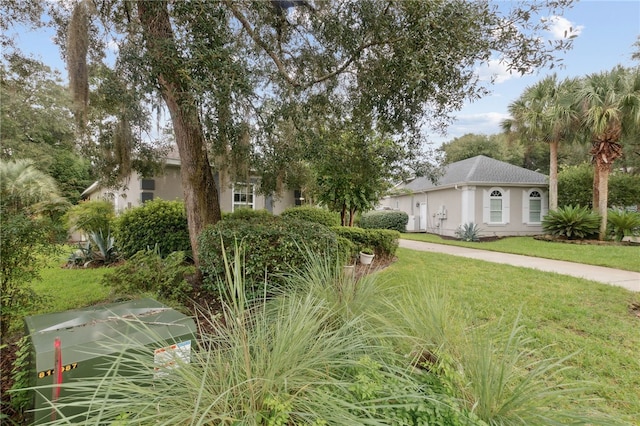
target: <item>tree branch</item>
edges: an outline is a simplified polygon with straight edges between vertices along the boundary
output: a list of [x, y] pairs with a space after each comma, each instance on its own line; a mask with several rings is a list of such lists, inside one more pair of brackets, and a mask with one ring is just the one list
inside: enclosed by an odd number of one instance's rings
[[232, 0], [223, 0], [226, 6], [231, 10], [233, 14], [240, 22], [245, 30], [254, 42], [266, 52], [271, 58], [279, 71], [288, 83], [295, 87], [300, 87], [305, 89], [334, 77], [345, 71], [360, 55], [367, 48], [378, 45], [391, 44], [403, 39], [403, 37], [399, 37], [394, 39], [364, 43], [358, 46], [354, 54], [334, 70], [322, 76], [316, 78], [304, 85], [294, 79], [288, 74], [284, 64], [280, 58], [276, 53], [269, 49], [267, 43], [262, 40], [254, 30], [247, 19], [235, 6]]
[[231, 0], [223, 0], [226, 6], [231, 10], [233, 14], [240, 22], [245, 30], [257, 45], [261, 47], [272, 59], [279, 71], [284, 77], [288, 83], [295, 87], [301, 86], [301, 85], [290, 77], [285, 68], [284, 64], [276, 54], [270, 50], [267, 44], [261, 39], [257, 35], [244, 15], [236, 8]]

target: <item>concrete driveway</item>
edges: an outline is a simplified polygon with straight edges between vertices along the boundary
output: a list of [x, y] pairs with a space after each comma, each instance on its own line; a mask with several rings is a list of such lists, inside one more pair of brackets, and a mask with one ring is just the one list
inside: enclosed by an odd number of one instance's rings
[[[440, 253], [515, 266], [523, 267], [572, 276], [611, 285], [622, 287], [635, 292], [640, 292], [640, 273], [604, 267], [588, 265], [578, 263], [511, 254], [454, 246], [400, 239], [400, 247], [420, 251]], [[640, 255], [638, 261], [640, 262]]]

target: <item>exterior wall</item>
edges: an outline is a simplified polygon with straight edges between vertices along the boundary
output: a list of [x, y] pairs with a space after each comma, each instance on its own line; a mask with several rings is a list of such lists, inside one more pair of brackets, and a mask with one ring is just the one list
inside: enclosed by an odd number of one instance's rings
[[[111, 200], [114, 204], [114, 208], [117, 214], [126, 209], [142, 205], [145, 198], [161, 199], [170, 201], [183, 199], [183, 193], [181, 185], [180, 169], [178, 164], [167, 164], [162, 175], [148, 178], [153, 181], [153, 189], [142, 189], [143, 182], [137, 173], [133, 172], [126, 190], [117, 190], [98, 187], [84, 197], [88, 200]], [[254, 209], [267, 209], [277, 215], [287, 208], [295, 204], [294, 191], [285, 191], [280, 197], [265, 196], [254, 191]], [[226, 182], [219, 187], [219, 198], [221, 210], [230, 213], [233, 209], [233, 185], [222, 179]], [[219, 182], [217, 176], [215, 181]]]
[[[541, 195], [542, 208], [541, 216], [545, 215], [548, 209], [548, 190], [543, 187], [531, 187], [457, 185], [453, 187], [430, 190], [422, 193], [406, 194], [387, 197], [381, 201], [380, 206], [388, 209], [404, 211], [409, 215], [408, 231], [433, 233], [445, 236], [453, 236], [460, 225], [472, 222], [479, 226], [481, 236], [505, 236], [534, 235], [542, 233], [541, 222], [529, 223], [528, 197], [531, 190], [536, 189]], [[504, 196], [509, 195], [503, 201], [503, 223], [491, 223], [487, 216], [489, 207], [488, 198], [489, 191], [500, 187]]]
[[[529, 223], [528, 211], [525, 207], [527, 203], [528, 192], [533, 189], [538, 190], [542, 196], [542, 209], [541, 216], [544, 216], [548, 210], [548, 192], [546, 188], [538, 187], [491, 186], [491, 187], [477, 186], [475, 193], [475, 202], [477, 207], [475, 211], [475, 222], [481, 229], [480, 236], [513, 236], [534, 235], [542, 233], [542, 227], [540, 222], [534, 223]], [[495, 188], [499, 188], [504, 190], [508, 195], [508, 201], [507, 205], [508, 217], [504, 218], [504, 224], [494, 224], [487, 220], [485, 209], [487, 192]]]
[[270, 200], [272, 205], [272, 210], [273, 214], [278, 215], [282, 213], [286, 209], [295, 205], [295, 200], [294, 191], [286, 191], [279, 195], [280, 196], [275, 196]]

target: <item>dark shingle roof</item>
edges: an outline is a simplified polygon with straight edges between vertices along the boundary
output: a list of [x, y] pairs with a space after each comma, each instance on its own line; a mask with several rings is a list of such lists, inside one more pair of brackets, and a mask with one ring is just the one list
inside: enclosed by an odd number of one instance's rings
[[547, 184], [547, 177], [543, 174], [494, 159], [481, 155], [447, 165], [444, 169], [444, 173], [434, 185], [427, 177], [417, 178], [405, 185], [404, 188], [414, 192], [440, 187], [465, 184], [500, 184], [504, 185], [511, 184], [539, 186]]

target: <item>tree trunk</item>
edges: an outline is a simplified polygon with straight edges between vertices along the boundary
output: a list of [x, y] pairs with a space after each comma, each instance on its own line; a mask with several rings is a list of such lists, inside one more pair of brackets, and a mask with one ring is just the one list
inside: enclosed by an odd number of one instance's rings
[[354, 222], [355, 214], [357, 210], [356, 208], [351, 208], [350, 211], [349, 226], [352, 227], [353, 227]]
[[600, 240], [604, 240], [606, 235], [608, 205], [608, 183], [611, 167], [610, 163], [606, 163], [599, 161], [597, 163], [596, 171], [599, 176], [598, 188], [599, 196], [597, 208], [601, 218], [598, 239]]
[[206, 225], [214, 224], [221, 219], [221, 214], [218, 193], [209, 161], [204, 137], [198, 113], [196, 101], [190, 85], [183, 72], [184, 60], [178, 51], [170, 21], [166, 1], [154, 0], [138, 1], [138, 10], [151, 66], [158, 80], [161, 94], [169, 109], [181, 162], [181, 180], [188, 223], [189, 235], [195, 263], [199, 265], [197, 238]]
[[549, 187], [549, 210], [557, 210], [558, 206], [558, 140], [550, 141], [550, 164]]
[[341, 225], [343, 226], [347, 226], [346, 219], [346, 204], [343, 203], [341, 211]]
[[599, 187], [600, 173], [597, 163], [594, 166], [594, 171], [592, 189], [592, 204], [591, 209], [598, 209], [600, 197], [599, 191]]

